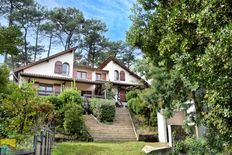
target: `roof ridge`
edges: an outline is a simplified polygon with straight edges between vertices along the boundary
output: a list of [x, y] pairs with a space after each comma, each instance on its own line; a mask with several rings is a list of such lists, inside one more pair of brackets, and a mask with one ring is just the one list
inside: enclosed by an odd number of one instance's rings
[[39, 60], [23, 66], [19, 67], [14, 70], [14, 72], [18, 72], [19, 71], [33, 66], [43, 62], [46, 61], [50, 60], [51, 59], [67, 53], [70, 52], [72, 52], [76, 50], [76, 47], [72, 48], [71, 48], [57, 53], [48, 57], [44, 58], [43, 58]]

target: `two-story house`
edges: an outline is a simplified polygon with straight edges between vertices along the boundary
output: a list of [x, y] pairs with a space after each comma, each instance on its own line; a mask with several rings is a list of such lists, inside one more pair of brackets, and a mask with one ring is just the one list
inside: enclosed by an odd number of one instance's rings
[[75, 85], [77, 89], [81, 91], [81, 95], [98, 96], [104, 96], [103, 91], [103, 86], [106, 82], [110, 82], [113, 86], [113, 91], [117, 94], [121, 101], [126, 101], [125, 97], [126, 91], [130, 88], [137, 86], [143, 86], [144, 84], [142, 79], [123, 64], [118, 60], [112, 57], [110, 57], [103, 62], [98, 68], [93, 68], [82, 66], [74, 66], [74, 55], [75, 49], [73, 48], [68, 50], [67, 50], [48, 57], [22, 67], [18, 68], [14, 71], [15, 76], [15, 80], [20, 84], [27, 82], [34, 81], [36, 86], [38, 86], [38, 94], [41, 95], [59, 94], [64, 87], [71, 87], [75, 80]]

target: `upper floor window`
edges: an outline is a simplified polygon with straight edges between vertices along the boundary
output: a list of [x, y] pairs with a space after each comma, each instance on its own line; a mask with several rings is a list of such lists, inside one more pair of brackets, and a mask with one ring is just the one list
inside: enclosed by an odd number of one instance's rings
[[102, 80], [102, 74], [98, 73], [96, 75], [96, 80]]
[[119, 73], [116, 69], [114, 72], [114, 80], [119, 80]]
[[64, 63], [62, 66], [62, 74], [69, 75], [69, 64], [68, 63]]
[[120, 81], [125, 81], [125, 72], [124, 71], [120, 71]]
[[77, 71], [77, 79], [81, 79], [86, 80], [87, 78], [87, 72], [85, 72]]
[[56, 60], [55, 65], [54, 73], [58, 74], [62, 74], [62, 62], [61, 61], [57, 61]]

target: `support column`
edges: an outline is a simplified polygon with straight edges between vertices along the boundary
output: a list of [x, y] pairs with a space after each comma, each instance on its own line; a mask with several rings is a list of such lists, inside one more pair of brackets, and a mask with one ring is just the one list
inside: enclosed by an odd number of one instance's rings
[[162, 142], [167, 143], [167, 126], [165, 117], [159, 112], [157, 112], [158, 127], [158, 134], [159, 142]]
[[171, 125], [168, 125], [168, 135], [169, 143], [169, 147], [172, 147], [172, 138]]

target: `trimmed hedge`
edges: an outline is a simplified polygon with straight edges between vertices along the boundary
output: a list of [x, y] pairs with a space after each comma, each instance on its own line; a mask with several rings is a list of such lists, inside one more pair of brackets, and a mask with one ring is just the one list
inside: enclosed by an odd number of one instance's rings
[[96, 116], [99, 121], [104, 123], [107, 122], [113, 122], [115, 115], [115, 105], [113, 100], [103, 99], [91, 98], [93, 99], [89, 99], [90, 103], [90, 108], [95, 116]]

